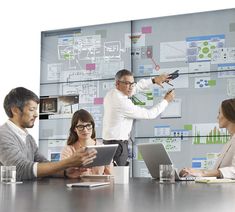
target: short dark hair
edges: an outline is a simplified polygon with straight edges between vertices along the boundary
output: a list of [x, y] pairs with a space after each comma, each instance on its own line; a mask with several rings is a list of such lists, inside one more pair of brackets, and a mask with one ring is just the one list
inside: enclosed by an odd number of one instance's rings
[[226, 119], [233, 123], [235, 123], [235, 98], [231, 99], [224, 100], [221, 104], [221, 106], [222, 112], [223, 114]]
[[77, 110], [73, 115], [71, 122], [71, 124], [69, 136], [67, 142], [68, 145], [71, 145], [77, 142], [78, 138], [78, 136], [76, 132], [75, 131], [76, 126], [79, 120], [83, 122], [91, 123], [92, 125], [92, 133], [91, 138], [95, 140], [96, 136], [95, 127], [95, 123], [93, 118], [91, 114], [87, 111], [83, 109], [79, 109], [81, 110]]
[[9, 118], [12, 118], [13, 116], [12, 111], [12, 107], [16, 107], [19, 108], [20, 111], [23, 112], [23, 109], [27, 102], [31, 100], [37, 102], [35, 103], [39, 104], [40, 100], [38, 96], [33, 92], [23, 87], [17, 87], [13, 89], [6, 95], [6, 96], [4, 100], [4, 108], [6, 113]]
[[133, 76], [132, 72], [128, 70], [124, 69], [123, 69], [121, 70], [120, 70], [116, 73], [115, 78], [116, 81], [120, 80], [123, 76]]

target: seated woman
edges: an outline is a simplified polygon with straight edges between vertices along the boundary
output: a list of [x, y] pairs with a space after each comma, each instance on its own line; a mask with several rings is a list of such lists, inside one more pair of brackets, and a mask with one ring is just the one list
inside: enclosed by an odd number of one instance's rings
[[197, 170], [190, 168], [185, 168], [180, 171], [180, 176], [186, 176], [188, 175], [206, 177], [231, 178], [229, 179], [235, 178], [235, 99], [228, 99], [223, 101], [220, 107], [219, 112], [217, 118], [219, 123], [219, 127], [222, 128], [226, 128], [230, 134], [231, 138], [224, 147], [218, 159], [217, 160], [213, 170]]
[[[102, 143], [98, 143], [95, 138], [96, 137], [95, 128], [95, 123], [90, 113], [83, 109], [79, 109], [81, 110], [76, 111], [73, 115], [71, 123], [70, 132], [67, 142], [67, 146], [64, 147], [61, 153], [61, 159], [64, 159], [69, 157], [75, 153], [80, 148], [92, 145], [102, 145]], [[111, 174], [111, 165], [107, 166], [103, 166], [88, 168], [78, 168], [76, 167], [67, 169], [67, 176], [71, 178], [77, 178], [81, 176], [79, 175], [93, 175], [91, 174], [96, 175]]]

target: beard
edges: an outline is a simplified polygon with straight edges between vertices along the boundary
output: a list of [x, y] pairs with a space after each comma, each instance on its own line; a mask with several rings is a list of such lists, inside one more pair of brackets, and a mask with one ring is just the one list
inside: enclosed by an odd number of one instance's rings
[[33, 128], [34, 126], [34, 124], [30, 125], [26, 128]]
[[33, 128], [34, 126], [34, 120], [30, 121], [29, 121], [22, 124], [23, 126], [21, 127], [26, 128]]

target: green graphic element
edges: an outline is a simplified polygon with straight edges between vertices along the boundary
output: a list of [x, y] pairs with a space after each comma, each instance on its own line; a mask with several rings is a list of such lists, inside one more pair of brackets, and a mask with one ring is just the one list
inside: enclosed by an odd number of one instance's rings
[[147, 91], [147, 92], [140, 94], [147, 100], [141, 100], [138, 98], [136, 97], [138, 96], [132, 96], [132, 101], [135, 105], [144, 106], [146, 105], [146, 101], [150, 101], [153, 100], [153, 93], [151, 91]]
[[211, 86], [215, 86], [216, 84], [216, 80], [208, 80], [208, 85]]
[[64, 53], [64, 55], [63, 56], [65, 60], [73, 60], [74, 58], [74, 56], [72, 54], [68, 53]]
[[220, 42], [224, 43], [224, 39], [219, 39], [215, 41], [209, 38], [206, 40], [200, 40], [196, 41], [196, 47], [195, 45], [197, 51], [195, 53], [196, 58], [197, 56], [197, 61], [210, 61], [212, 58], [212, 51], [217, 48], [217, 44]]
[[153, 100], [153, 96], [152, 92], [146, 92], [145, 94], [147, 98], [147, 100]]
[[192, 130], [192, 124], [186, 124], [185, 126], [184, 124], [184, 129], [187, 130]]
[[203, 53], [206, 54], [209, 52], [209, 48], [208, 47], [204, 47], [202, 50]]
[[139, 149], [137, 155], [137, 160], [142, 161], [143, 161], [143, 159], [141, 153], [140, 154]]
[[[200, 132], [198, 131], [196, 127], [195, 128], [195, 132], [196, 132], [194, 136], [193, 143], [194, 144], [223, 144], [227, 143], [228, 139], [229, 141], [229, 136], [226, 130], [225, 136], [224, 133], [222, 136], [220, 130], [215, 127], [214, 128], [214, 129], [210, 131], [208, 135], [201, 137]], [[201, 138], [204, 139], [205, 136], [206, 138], [206, 143], [202, 142], [201, 143]]]
[[203, 58], [205, 56], [203, 54], [199, 54], [199, 58]]
[[142, 106], [146, 105], [146, 103], [141, 101], [142, 100], [139, 100], [136, 96], [132, 96], [131, 98], [132, 102], [136, 105]]

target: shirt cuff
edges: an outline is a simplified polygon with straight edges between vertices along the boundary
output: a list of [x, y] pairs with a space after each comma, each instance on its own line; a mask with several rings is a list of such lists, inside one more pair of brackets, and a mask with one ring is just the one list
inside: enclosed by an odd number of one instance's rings
[[163, 99], [161, 102], [162, 107], [164, 107], [164, 110], [168, 105], [169, 104], [168, 101], [166, 99]]
[[224, 168], [220, 168], [219, 171], [221, 172], [222, 176], [222, 178], [227, 178], [231, 179], [235, 178], [235, 171], [234, 167], [222, 167]]
[[37, 176], [37, 168], [38, 162], [35, 162], [33, 166], [33, 173], [36, 178]]
[[150, 79], [146, 79], [147, 85], [150, 86], [154, 84], [152, 79], [154, 78], [148, 78]]

